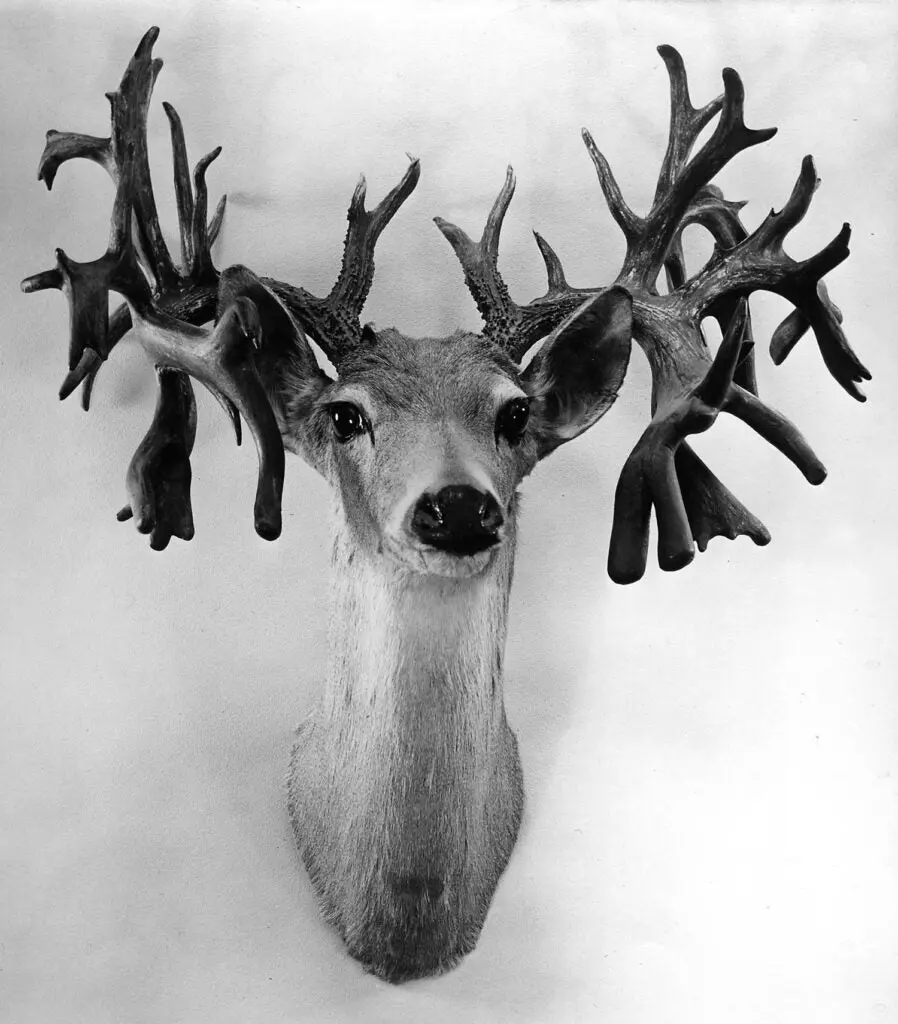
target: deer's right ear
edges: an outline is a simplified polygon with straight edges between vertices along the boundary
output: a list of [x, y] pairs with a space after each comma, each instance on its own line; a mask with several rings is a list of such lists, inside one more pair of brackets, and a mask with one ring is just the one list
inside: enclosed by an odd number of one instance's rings
[[310, 425], [315, 404], [321, 392], [333, 382], [319, 367], [316, 357], [299, 325], [278, 296], [251, 271], [239, 264], [222, 271], [219, 284], [218, 309], [219, 319], [229, 307], [236, 305], [242, 310], [241, 325], [253, 346], [253, 366], [263, 383], [278, 419], [284, 446], [318, 468], [320, 440]]
[[531, 397], [531, 426], [537, 438], [539, 458], [543, 458], [560, 445], [585, 431], [601, 418], [615, 400], [627, 370], [631, 347], [632, 315], [632, 297], [623, 287], [612, 287], [586, 301], [563, 321], [546, 340], [522, 375], [523, 386]]

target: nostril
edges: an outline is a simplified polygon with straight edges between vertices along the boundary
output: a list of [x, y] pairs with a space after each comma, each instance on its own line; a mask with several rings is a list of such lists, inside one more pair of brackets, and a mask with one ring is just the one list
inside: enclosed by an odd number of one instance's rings
[[425, 493], [418, 501], [415, 508], [412, 521], [412, 528], [418, 532], [436, 530], [443, 525], [443, 514], [439, 504], [432, 495]]
[[504, 519], [501, 509], [495, 499], [490, 494], [485, 494], [478, 511], [481, 525], [485, 530], [493, 533], [497, 532], [503, 523]]

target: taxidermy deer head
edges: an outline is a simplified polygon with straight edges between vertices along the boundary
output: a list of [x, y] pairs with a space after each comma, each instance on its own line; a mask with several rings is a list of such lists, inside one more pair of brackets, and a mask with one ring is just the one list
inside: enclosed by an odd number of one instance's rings
[[[478, 242], [441, 218], [435, 221], [455, 251], [484, 322], [483, 333], [416, 339], [358, 321], [372, 281], [375, 241], [416, 185], [420, 165], [413, 159], [401, 181], [373, 210], [366, 209], [364, 178], [352, 195], [341, 272], [326, 298], [235, 266], [219, 272], [210, 255], [224, 213], [224, 199], [208, 224], [205, 172], [220, 150], [201, 159], [190, 176], [180, 118], [168, 104], [182, 257], [176, 266], [163, 240], [149, 174], [145, 119], [161, 61], [151, 55], [159, 31], [152, 27], [140, 43], [111, 102], [110, 138], [49, 131], [38, 174], [50, 189], [62, 163], [81, 156], [105, 166], [116, 186], [108, 250], [97, 261], [79, 264], [57, 249], [55, 267], [23, 281], [23, 290], [60, 289], [70, 306], [69, 368], [60, 397], [81, 386], [85, 409], [98, 370], [125, 334], [142, 345], [156, 366], [159, 396], [152, 423], [128, 470], [125, 509], [156, 550], [193, 535], [190, 458], [197, 421], [191, 377], [210, 389], [231, 416], [238, 440], [245, 419], [260, 451], [254, 527], [269, 541], [279, 536], [285, 447], [299, 455], [329, 480], [336, 495], [334, 625], [328, 677], [317, 706], [298, 730], [289, 779], [289, 807], [297, 842], [323, 911], [367, 970], [392, 981], [441, 973], [473, 949], [518, 832], [523, 798], [520, 759], [503, 704], [503, 654], [514, 557], [518, 486], [539, 461], [595, 424], [615, 400], [626, 373], [632, 338], [645, 351], [652, 371], [651, 420], [624, 465], [616, 491], [608, 568], [617, 583], [636, 582], [645, 570], [651, 511], [655, 511], [660, 568], [681, 569], [716, 535], [768, 543], [769, 533], [695, 455], [685, 438], [710, 428], [721, 409], [741, 419], [793, 461], [811, 483], [821, 483], [826, 471], [796, 427], [758, 398], [748, 297], [756, 288], [776, 292], [796, 307], [774, 333], [769, 350], [778, 364], [811, 327], [828, 370], [850, 395], [863, 401], [856, 382], [870, 377], [849, 346], [821, 278], [848, 256], [849, 225], [815, 256], [795, 262], [782, 243], [807, 210], [818, 181], [809, 156], [785, 205], [749, 234], [734, 203], [710, 182], [732, 157], [776, 133], [744, 126], [742, 83], [734, 70], [723, 71], [724, 94], [698, 109], [690, 102], [683, 62], [673, 47], [659, 47], [671, 86], [670, 130], [652, 207], [644, 217], [632, 212], [588, 131], [582, 134], [610, 209], [627, 242], [623, 267], [610, 286], [573, 288], [551, 246], [535, 235], [549, 275], [546, 294], [523, 306], [512, 300], [496, 266], [500, 229], [516, 184], [510, 168]], [[701, 224], [716, 242], [712, 257], [688, 275], [680, 237], [688, 225]], [[700, 326], [709, 315], [719, 322], [724, 339], [713, 357]], [[321, 369], [307, 338], [318, 344], [338, 371], [334, 380]], [[716, 117], [716, 128], [693, 156], [698, 134]], [[109, 291], [126, 300], [110, 318]], [[540, 340], [543, 344], [524, 369], [521, 357]]]

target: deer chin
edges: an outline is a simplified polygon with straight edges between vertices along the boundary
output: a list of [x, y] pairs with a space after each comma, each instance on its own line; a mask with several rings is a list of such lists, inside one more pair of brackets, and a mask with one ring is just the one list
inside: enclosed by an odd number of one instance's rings
[[443, 550], [416, 542], [402, 542], [389, 538], [385, 546], [390, 555], [408, 569], [417, 574], [427, 576], [436, 576], [451, 579], [464, 579], [476, 576], [484, 572], [491, 565], [502, 546], [501, 539], [488, 548], [469, 553], [455, 553]]

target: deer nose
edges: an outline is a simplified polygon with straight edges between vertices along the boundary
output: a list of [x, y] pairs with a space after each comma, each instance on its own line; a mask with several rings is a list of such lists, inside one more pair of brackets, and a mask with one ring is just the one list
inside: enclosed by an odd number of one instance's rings
[[490, 494], [466, 485], [444, 487], [435, 494], [425, 493], [419, 499], [412, 514], [411, 530], [425, 544], [457, 555], [471, 555], [495, 545], [499, 540], [499, 530], [505, 520], [497, 500]]

